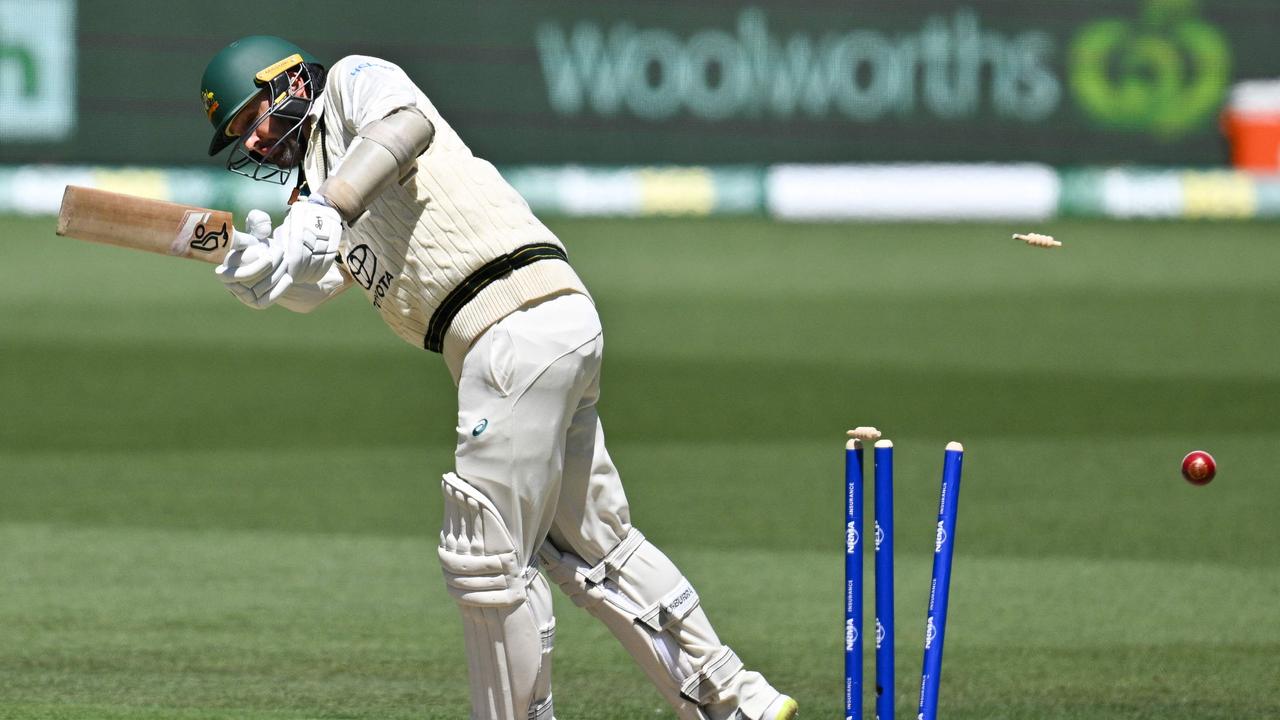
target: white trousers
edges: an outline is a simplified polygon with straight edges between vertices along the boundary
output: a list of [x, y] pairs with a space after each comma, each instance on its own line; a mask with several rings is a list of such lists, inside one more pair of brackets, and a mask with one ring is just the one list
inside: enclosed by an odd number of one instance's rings
[[[743, 717], [755, 720], [778, 695], [758, 674], [745, 671], [735, 655], [717, 639], [691, 588], [670, 560], [632, 528], [627, 500], [617, 471], [607, 451], [597, 409], [604, 336], [592, 301], [582, 294], [567, 294], [537, 303], [507, 316], [481, 335], [454, 374], [459, 389], [455, 476], [487, 499], [504, 524], [516, 553], [517, 575], [528, 580], [533, 598], [541, 595], [547, 583], [535, 570], [542, 549], [544, 569], [576, 602], [608, 625], [682, 719], [695, 720]], [[484, 686], [509, 684], [509, 678], [472, 678], [473, 707], [494, 692]], [[506, 653], [534, 654], [536, 647], [521, 651], [509, 642]], [[547, 688], [532, 691], [534, 696], [549, 692], [549, 670], [545, 666]], [[510, 656], [504, 664], [519, 667], [522, 659]], [[473, 717], [488, 717], [482, 708], [474, 707]], [[484, 672], [472, 658], [472, 674]]]
[[[578, 293], [556, 297], [509, 315], [484, 332], [464, 358], [458, 385], [456, 473], [487, 496], [499, 510], [519, 545], [519, 558], [527, 564], [533, 561], [542, 542], [553, 532], [584, 557], [600, 558], [620, 541], [630, 526], [629, 509], [620, 479], [607, 453], [596, 407], [599, 394], [603, 338], [598, 315], [590, 299]], [[568, 527], [567, 536], [554, 532]]]

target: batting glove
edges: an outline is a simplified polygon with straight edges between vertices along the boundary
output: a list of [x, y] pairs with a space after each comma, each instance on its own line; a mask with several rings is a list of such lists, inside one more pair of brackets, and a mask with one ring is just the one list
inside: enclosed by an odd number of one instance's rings
[[282, 242], [287, 272], [294, 282], [305, 284], [319, 283], [333, 265], [342, 231], [342, 222], [337, 210], [327, 204], [323, 197], [313, 194], [306, 200], [293, 203], [284, 221], [273, 233], [272, 240]]
[[285, 254], [285, 244], [271, 237], [271, 219], [264, 211], [254, 209], [246, 217], [246, 232], [235, 231], [230, 251], [219, 266], [215, 267], [215, 274], [228, 290], [243, 303], [256, 309], [262, 309], [276, 302], [289, 288], [292, 284], [284, 258]]

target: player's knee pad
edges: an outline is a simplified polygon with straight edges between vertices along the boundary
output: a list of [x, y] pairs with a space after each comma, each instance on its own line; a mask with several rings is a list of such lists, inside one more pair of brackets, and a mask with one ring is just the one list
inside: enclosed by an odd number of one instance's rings
[[706, 720], [706, 706], [733, 700], [744, 667], [732, 649], [721, 645], [699, 605], [697, 592], [668, 559], [635, 528], [597, 564], [591, 566], [578, 557], [545, 542], [539, 556], [548, 574], [576, 604], [604, 622], [638, 663], [683, 720]]
[[470, 673], [474, 720], [553, 720], [550, 678], [555, 626], [548, 584], [532, 565], [522, 562], [505, 522], [487, 497], [453, 473], [448, 473], [443, 480], [444, 516], [438, 553], [448, 591], [458, 605], [462, 616]]

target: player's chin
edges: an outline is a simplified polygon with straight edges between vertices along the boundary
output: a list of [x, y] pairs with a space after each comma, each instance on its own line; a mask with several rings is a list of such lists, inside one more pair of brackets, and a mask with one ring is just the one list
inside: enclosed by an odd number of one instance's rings
[[302, 163], [303, 155], [300, 143], [295, 138], [288, 138], [283, 141], [267, 156], [266, 161], [275, 166], [284, 169], [290, 169], [298, 167]]

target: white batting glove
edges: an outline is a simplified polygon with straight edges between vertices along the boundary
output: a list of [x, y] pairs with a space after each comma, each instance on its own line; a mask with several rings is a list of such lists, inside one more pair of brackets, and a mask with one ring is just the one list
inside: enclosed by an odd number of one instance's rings
[[262, 309], [276, 302], [292, 284], [284, 259], [285, 250], [284, 243], [271, 238], [271, 219], [264, 211], [254, 209], [246, 217], [246, 232], [235, 231], [231, 249], [220, 265], [215, 268], [215, 274], [228, 290], [243, 303], [256, 309]]
[[277, 304], [291, 311], [299, 313], [308, 313], [346, 289], [348, 276], [343, 273], [340, 265], [333, 263], [324, 277], [317, 283], [293, 283], [284, 293], [279, 296]]
[[288, 274], [296, 283], [311, 284], [319, 282], [333, 265], [342, 231], [342, 221], [337, 211], [326, 203], [321, 196], [313, 194], [306, 200], [293, 203], [284, 221], [273, 233], [272, 240], [282, 242], [284, 249], [284, 260]]
[[254, 209], [249, 212], [245, 219], [245, 232], [234, 230], [230, 251], [215, 271], [221, 280], [225, 283], [231, 280], [242, 283], [253, 283], [272, 269], [264, 260], [263, 253], [257, 247], [270, 236], [272, 228], [269, 215], [262, 210]]
[[253, 209], [246, 215], [245, 222], [245, 229], [247, 234], [252, 238], [254, 242], [266, 240], [270, 235], [273, 228], [269, 214], [262, 210], [258, 209]]

